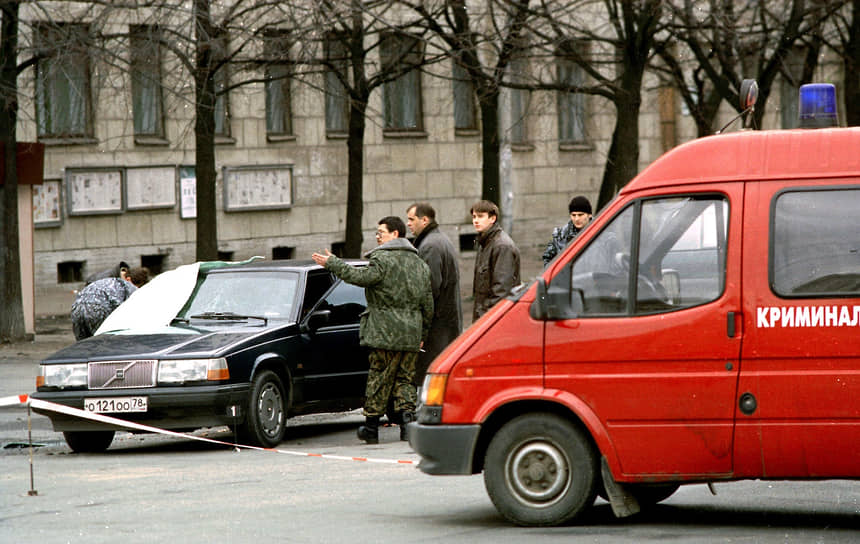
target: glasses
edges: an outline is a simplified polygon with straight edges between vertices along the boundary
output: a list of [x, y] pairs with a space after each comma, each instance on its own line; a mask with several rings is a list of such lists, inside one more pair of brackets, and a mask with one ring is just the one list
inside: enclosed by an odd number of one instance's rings
[[377, 230], [375, 234], [376, 237], [379, 238], [384, 236], [390, 234], [390, 232], [386, 231]]

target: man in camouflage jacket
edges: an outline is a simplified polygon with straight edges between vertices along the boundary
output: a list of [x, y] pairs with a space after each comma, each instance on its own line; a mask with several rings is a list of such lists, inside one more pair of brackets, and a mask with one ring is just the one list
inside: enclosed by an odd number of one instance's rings
[[394, 409], [400, 416], [402, 441], [407, 439], [407, 424], [414, 420], [416, 393], [413, 380], [419, 350], [427, 337], [433, 314], [433, 303], [429, 268], [406, 237], [406, 226], [400, 218], [391, 216], [380, 219], [376, 236], [379, 245], [364, 256], [369, 260], [367, 267], [352, 267], [326, 250], [326, 254], [313, 253], [312, 259], [348, 283], [364, 287], [368, 304], [360, 323], [360, 344], [370, 348], [368, 377], [364, 413], [367, 422], [358, 429], [358, 437], [368, 443], [378, 443], [378, 429], [380, 416], [386, 412], [390, 397], [394, 397]]

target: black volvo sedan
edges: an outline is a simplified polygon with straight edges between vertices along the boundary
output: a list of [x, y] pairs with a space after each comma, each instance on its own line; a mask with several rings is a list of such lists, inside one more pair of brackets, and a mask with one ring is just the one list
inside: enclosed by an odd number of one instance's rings
[[[359, 318], [367, 306], [363, 289], [343, 282], [311, 261], [282, 260], [237, 263], [209, 262], [183, 266], [160, 275], [134, 293], [101, 326], [95, 335], [60, 350], [41, 362], [36, 391], [31, 397], [176, 432], [229, 424], [235, 431], [239, 442], [271, 448], [283, 441], [288, 416], [312, 413], [351, 410], [362, 406], [368, 370], [367, 351], [359, 346]], [[96, 452], [108, 449], [117, 428], [81, 418], [43, 410], [74, 452]]]

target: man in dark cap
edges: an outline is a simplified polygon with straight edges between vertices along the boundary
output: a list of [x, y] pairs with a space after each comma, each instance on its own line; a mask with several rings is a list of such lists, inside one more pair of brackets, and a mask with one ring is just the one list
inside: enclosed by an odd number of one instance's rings
[[590, 202], [585, 196], [579, 195], [570, 200], [568, 208], [569, 208], [570, 219], [568, 223], [562, 227], [554, 227], [551, 239], [547, 245], [542, 257], [545, 266], [571, 242], [585, 227], [592, 220], [592, 208]]

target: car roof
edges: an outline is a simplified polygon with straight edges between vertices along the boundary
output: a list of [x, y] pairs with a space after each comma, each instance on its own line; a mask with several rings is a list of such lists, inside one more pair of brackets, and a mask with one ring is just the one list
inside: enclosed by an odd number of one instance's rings
[[[304, 272], [323, 268], [310, 259], [279, 259], [277, 260], [257, 260], [245, 263], [227, 264], [209, 269], [206, 273], [216, 273], [233, 271], [240, 269], [244, 271], [265, 270], [276, 270]], [[345, 263], [358, 266], [365, 265], [368, 261], [357, 259], [343, 259]]]

